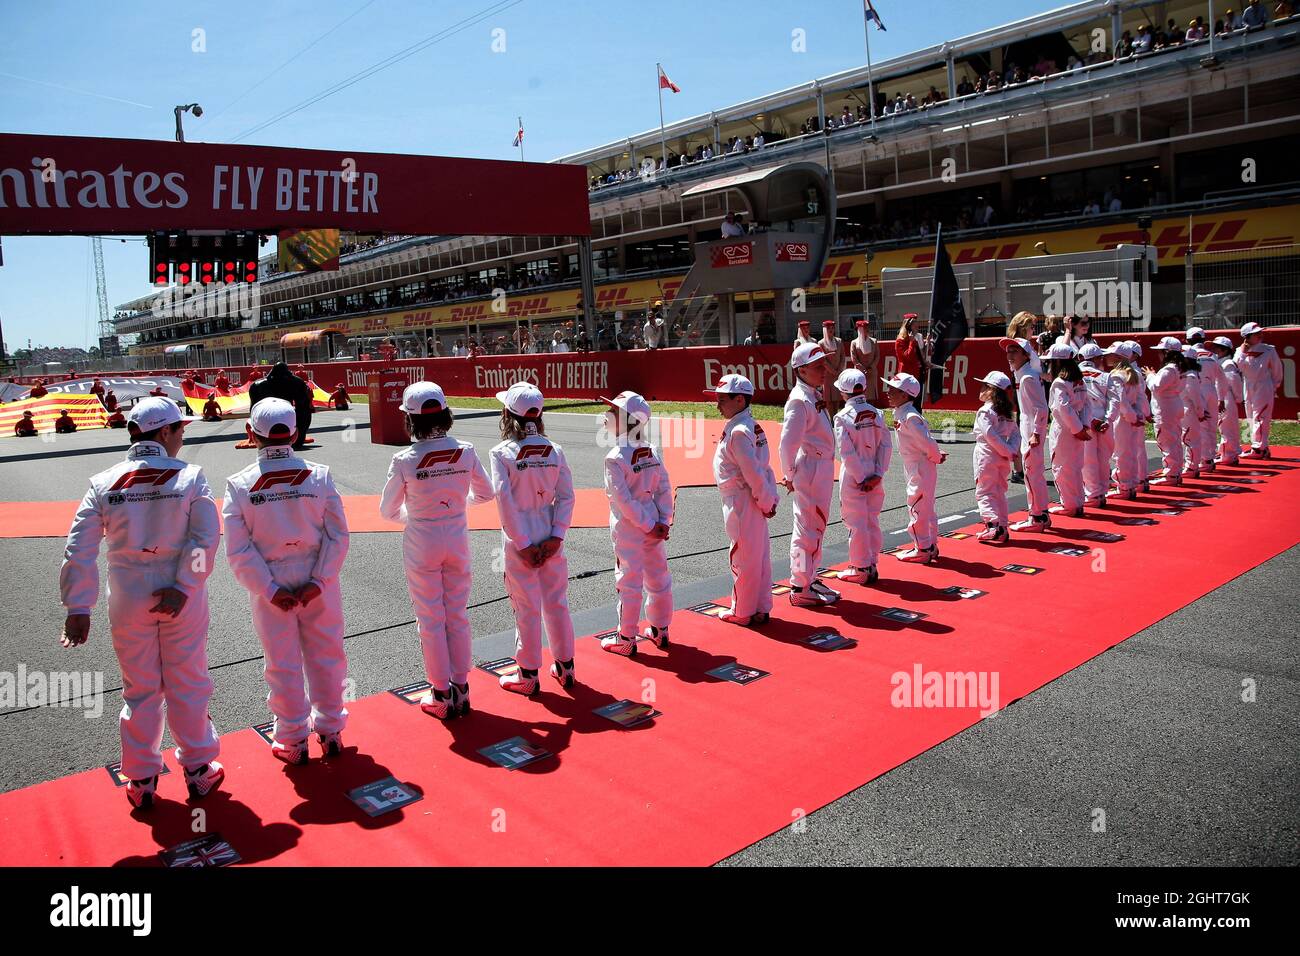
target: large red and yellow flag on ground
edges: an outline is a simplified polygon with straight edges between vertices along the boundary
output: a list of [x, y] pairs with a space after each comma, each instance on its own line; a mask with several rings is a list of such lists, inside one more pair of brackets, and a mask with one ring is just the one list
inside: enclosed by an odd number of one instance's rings
[[14, 427], [25, 411], [31, 411], [38, 432], [53, 432], [55, 421], [65, 409], [79, 429], [105, 428], [109, 415], [96, 395], [51, 394], [40, 398], [28, 399], [0, 406], [0, 437], [14, 437]]

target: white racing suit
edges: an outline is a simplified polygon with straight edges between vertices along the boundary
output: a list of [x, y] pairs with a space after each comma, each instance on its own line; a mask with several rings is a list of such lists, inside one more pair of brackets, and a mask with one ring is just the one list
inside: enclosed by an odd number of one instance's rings
[[1116, 450], [1115, 423], [1118, 417], [1118, 385], [1107, 371], [1085, 363], [1082, 367], [1085, 389], [1088, 395], [1090, 412], [1087, 424], [1091, 427], [1093, 421], [1099, 421], [1108, 426], [1104, 431], [1092, 431], [1092, 440], [1085, 446], [1084, 493], [1086, 500], [1104, 500], [1109, 489], [1112, 469], [1111, 462]]
[[[1048, 436], [1049, 412], [1046, 397], [1039, 372], [1027, 363], [1014, 373], [1019, 410], [1020, 446], [1026, 483], [1028, 511], [1031, 516], [1047, 515], [1050, 501], [1045, 472], [1045, 453]], [[1037, 435], [1037, 443], [1031, 446], [1031, 439]]]
[[[343, 644], [344, 625], [339, 574], [349, 547], [349, 534], [341, 500], [326, 466], [299, 458], [288, 445], [260, 448], [257, 461], [228, 478], [222, 513], [225, 522], [226, 550], [235, 578], [249, 591], [253, 624], [265, 651], [264, 675], [269, 689], [268, 704], [275, 717], [273, 739], [280, 744], [303, 742], [311, 731], [324, 735], [343, 731], [348, 716], [344, 700], [347, 662]], [[316, 584], [322, 592], [308, 603], [284, 612], [270, 600], [280, 589], [295, 592], [310, 582]]]
[[1141, 420], [1141, 431], [1137, 441], [1135, 455], [1139, 460], [1139, 465], [1144, 487], [1149, 477], [1149, 460], [1146, 448], [1146, 427], [1148, 423], [1154, 416], [1150, 386], [1146, 376], [1138, 361], [1134, 360], [1130, 365], [1137, 377], [1138, 382], [1136, 398], [1138, 410]]
[[907, 482], [906, 489], [909, 518], [908, 531], [918, 552], [937, 547], [938, 527], [935, 497], [937, 481], [937, 466], [941, 461], [942, 453], [930, 434], [927, 422], [911, 401], [894, 409], [895, 422], [900, 454], [903, 460]]
[[981, 519], [986, 523], [1006, 529], [1010, 521], [1007, 498], [1008, 484], [1012, 464], [1021, 447], [1015, 421], [997, 415], [992, 403], [985, 403], [977, 412], [974, 425], [973, 471], [975, 480], [975, 496]]
[[1198, 473], [1204, 456], [1202, 452], [1203, 430], [1203, 420], [1208, 414], [1205, 408], [1199, 375], [1193, 372], [1183, 371], [1180, 376], [1183, 390], [1184, 413], [1182, 430], [1186, 471]]
[[1057, 378], [1051, 384], [1049, 391], [1049, 402], [1052, 418], [1050, 433], [1052, 444], [1052, 469], [1061, 506], [1068, 513], [1084, 507], [1083, 471], [1086, 444], [1075, 436], [1086, 427], [1091, 407], [1084, 383], [1072, 383], [1063, 378]]
[[732, 614], [747, 619], [760, 612], [769, 613], [772, 607], [772, 580], [770, 546], [766, 514], [774, 511], [779, 501], [775, 479], [769, 464], [769, 446], [765, 435], [747, 408], [726, 421], [713, 458], [714, 477], [721, 495], [725, 530], [730, 541], [729, 564], [733, 579]]
[[567, 599], [568, 566], [562, 547], [538, 568], [528, 563], [520, 551], [554, 537], [563, 539], [571, 524], [575, 501], [571, 473], [561, 448], [541, 434], [531, 433], [519, 440], [504, 440], [490, 451], [490, 476], [501, 519], [505, 566], [505, 584], [516, 619], [516, 661], [521, 669], [538, 670], [541, 665], [541, 638], [543, 621], [551, 654], [556, 662], [573, 661], [575, 637]]
[[1220, 360], [1221, 369], [1224, 373], [1225, 389], [1223, 397], [1225, 407], [1219, 416], [1219, 427], [1222, 438], [1220, 453], [1225, 460], [1236, 460], [1241, 454], [1241, 443], [1239, 405], [1244, 403], [1244, 387], [1243, 378], [1235, 360], [1229, 355]]
[[1219, 408], [1219, 402], [1227, 403], [1230, 390], [1230, 386], [1216, 358], [1207, 351], [1198, 352], [1199, 372], [1203, 400], [1208, 416], [1202, 421], [1201, 460], [1202, 467], [1214, 464], [1219, 444], [1218, 426], [1221, 415]]
[[447, 692], [451, 683], [464, 684], [473, 665], [471, 633], [467, 607], [472, 580], [466, 507], [493, 499], [493, 487], [473, 445], [445, 435], [417, 441], [393, 456], [378, 508], [386, 519], [405, 523], [402, 546], [409, 593], [417, 619], [426, 679], [439, 691]]
[[669, 628], [673, 612], [671, 577], [668, 566], [665, 542], [649, 534], [657, 524], [671, 526], [673, 515], [673, 494], [667, 470], [653, 448], [648, 444], [622, 441], [606, 455], [604, 462], [606, 493], [610, 503], [610, 531], [616, 562], [615, 579], [619, 608], [619, 634], [633, 639], [638, 635], [643, 599], [649, 624], [661, 630]]
[[[884, 480], [892, 454], [892, 443], [882, 415], [864, 395], [853, 395], [834, 419], [836, 442], [842, 464], [840, 483], [841, 516], [849, 532], [849, 565], [854, 568], [869, 568], [876, 565], [882, 544], [882, 534], [879, 520], [885, 497]], [[871, 478], [880, 479], [870, 491], [863, 490], [862, 484]]]
[[[207, 710], [213, 687], [208, 671], [206, 649], [209, 615], [206, 581], [212, 570], [220, 535], [217, 509], [207, 481], [198, 467], [168, 456], [160, 443], [143, 440], [132, 445], [125, 461], [94, 476], [71, 525], [60, 575], [61, 601], [69, 614], [90, 614], [100, 594], [97, 558], [101, 539], [108, 539], [108, 613], [114, 649], [123, 675], [123, 704], [119, 719], [122, 749], [122, 773], [131, 780], [145, 780], [162, 772], [163, 714], [177, 744], [176, 760], [189, 771], [216, 759], [220, 745]], [[159, 600], [152, 592], [171, 586], [186, 594], [188, 600], [175, 619], [149, 611]]]
[[1138, 380], [1130, 384], [1118, 379], [1120, 389], [1117, 410], [1118, 419], [1114, 427], [1117, 451], [1116, 466], [1116, 483], [1120, 492], [1125, 493], [1139, 489], [1146, 478], [1145, 427], [1145, 418], [1142, 413], [1139, 396], [1144, 394], [1140, 373]]
[[779, 457], [783, 473], [794, 485], [794, 521], [790, 548], [792, 584], [805, 589], [816, 580], [834, 485], [834, 435], [831, 421], [820, 393], [800, 380], [794, 386], [786, 403], [779, 447]]
[[1237, 350], [1235, 360], [1243, 378], [1246, 412], [1251, 428], [1251, 444], [1254, 449], [1268, 451], [1276, 392], [1283, 380], [1283, 367], [1275, 348], [1267, 343], [1259, 342], [1247, 352], [1244, 347]]
[[1162, 454], [1163, 475], [1168, 478], [1178, 478], [1182, 476], [1184, 463], [1181, 438], [1182, 421], [1184, 413], [1182, 381], [1178, 370], [1171, 365], [1166, 364], [1150, 376], [1148, 382], [1153, 400], [1156, 422], [1156, 439]]

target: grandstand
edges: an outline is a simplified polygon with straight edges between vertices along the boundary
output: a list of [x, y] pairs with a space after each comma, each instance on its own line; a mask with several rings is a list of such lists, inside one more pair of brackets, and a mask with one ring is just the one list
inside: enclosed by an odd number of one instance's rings
[[[694, 243], [719, 238], [722, 218], [737, 205], [737, 193], [693, 189], [719, 178], [803, 161], [831, 169], [838, 203], [834, 244], [819, 282], [808, 290], [808, 319], [835, 318], [845, 332], [862, 312], [883, 316], [880, 270], [929, 264], [938, 223], [955, 263], [1113, 249], [1120, 244], [1154, 246], [1159, 269], [1152, 278], [1153, 328], [1181, 328], [1206, 298], [1248, 284], [1240, 309], [1265, 325], [1296, 321], [1300, 251], [1295, 238], [1300, 186], [1292, 171], [1300, 140], [1294, 78], [1300, 71], [1300, 16], [1273, 17], [1256, 29], [1205, 24], [1205, 3], [1088, 0], [879, 63], [846, 71], [669, 125], [640, 133], [555, 160], [588, 168], [596, 301], [582, 308], [577, 244], [557, 238], [348, 236], [338, 273], [279, 273], [264, 259], [257, 314], [170, 317], [154, 312], [152, 295], [119, 306], [116, 332], [137, 337], [132, 352], [150, 365], [231, 367], [279, 357], [283, 333], [328, 330], [299, 357], [312, 361], [367, 355], [380, 336], [393, 336], [402, 355], [450, 355], [457, 341], [477, 340], [487, 351], [515, 351], [515, 330], [525, 324], [536, 342], [589, 319], [595, 347], [634, 347], [647, 309], [657, 300], [671, 301], [691, 263]], [[738, 341], [769, 324], [772, 292], [736, 296], [734, 328], [682, 319], [672, 331], [669, 345]], [[982, 333], [1000, 329], [1004, 315], [975, 316]]]

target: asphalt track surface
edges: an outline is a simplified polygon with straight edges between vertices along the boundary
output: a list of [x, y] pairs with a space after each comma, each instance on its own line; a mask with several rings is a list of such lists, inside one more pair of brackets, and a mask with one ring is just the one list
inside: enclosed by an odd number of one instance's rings
[[[1299, 546], [1252, 570], [987, 719], [808, 816], [800, 829], [786, 828], [724, 860], [729, 865], [821, 864], [1042, 865], [1296, 865], [1300, 860], [1300, 653], [1295, 645]], [[93, 618], [90, 644], [72, 653], [57, 645], [62, 617], [57, 585], [62, 539], [0, 539], [0, 670], [103, 671], [105, 690], [121, 685], [102, 603]], [[350, 671], [358, 697], [422, 678], [419, 650], [396, 533], [354, 534], [342, 577]], [[99, 719], [86, 719], [81, 709], [48, 707], [0, 713], [0, 792], [109, 763], [117, 758], [119, 694], [109, 692]], [[251, 628], [247, 594], [234, 580], [222, 553], [210, 582], [209, 660], [216, 686], [210, 712], [222, 734], [268, 719], [259, 643]], [[43, 441], [0, 439], [0, 501], [79, 500], [90, 475], [122, 459], [125, 433], [97, 431]], [[725, 595], [729, 587], [719, 499], [713, 488], [682, 488], [669, 547], [677, 608]], [[318, 413], [309, 458], [330, 465], [341, 494], [378, 494], [394, 449], [370, 444], [365, 405], [346, 413]], [[565, 542], [571, 576], [570, 604], [579, 634], [605, 629], [614, 622], [612, 556], [607, 529], [574, 529]], [[478, 659], [511, 653], [513, 620], [499, 569], [499, 532], [471, 532], [474, 578], [470, 614]], [[192, 424], [183, 458], [203, 466], [215, 493], [254, 453], [233, 448], [244, 423]], [[565, 450], [578, 486], [599, 487], [603, 452], [596, 442], [596, 416], [547, 412], [547, 431]], [[941, 516], [974, 509], [968, 436], [956, 436], [937, 486]], [[498, 439], [494, 412], [471, 410], [460, 414], [454, 433], [486, 452]], [[791, 509], [787, 501], [770, 525], [774, 575], [787, 572]], [[895, 466], [886, 480], [885, 532], [905, 526], [902, 468]], [[844, 560], [847, 536], [834, 504], [824, 564]], [[1242, 703], [1241, 686], [1248, 677], [1258, 687], [1255, 703]], [[1142, 600], [1141, 581], [1121, 586], [1126, 600]], [[1027, 608], [1024, 627], [1051, 608]], [[1099, 593], [1098, 614], [1118, 595]], [[1096, 830], [1097, 810], [1105, 812], [1105, 831]]]

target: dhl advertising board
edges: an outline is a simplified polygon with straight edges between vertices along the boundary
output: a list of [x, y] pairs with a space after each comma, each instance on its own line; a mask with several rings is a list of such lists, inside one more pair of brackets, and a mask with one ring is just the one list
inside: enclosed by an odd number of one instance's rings
[[[1196, 216], [1190, 223], [1186, 218], [1156, 220], [1147, 235], [1162, 264], [1181, 265], [1188, 252], [1252, 253], [1265, 247], [1294, 243], [1300, 206], [1289, 206]], [[350, 335], [376, 335], [527, 319], [560, 319], [576, 315], [582, 300], [579, 289], [542, 293], [525, 293], [472, 302], [398, 310], [355, 318], [331, 319], [327, 324]], [[1143, 244], [1143, 232], [1134, 225], [1112, 224], [947, 244], [954, 264], [1033, 256], [1036, 242], [1046, 242], [1054, 254], [1111, 249], [1120, 244]], [[908, 268], [932, 265], [934, 250], [931, 244], [877, 252], [869, 268], [862, 253], [831, 255], [810, 294], [826, 294], [834, 287], [859, 287], [863, 284], [878, 285], [881, 268]], [[668, 278], [606, 283], [596, 286], [596, 311], [605, 314], [622, 309], [643, 309], [657, 298], [670, 303], [681, 286], [683, 276]], [[287, 332], [319, 327], [324, 320], [203, 339], [200, 344], [212, 349], [274, 345]], [[133, 355], [162, 355], [163, 345], [132, 348]]]

